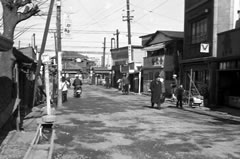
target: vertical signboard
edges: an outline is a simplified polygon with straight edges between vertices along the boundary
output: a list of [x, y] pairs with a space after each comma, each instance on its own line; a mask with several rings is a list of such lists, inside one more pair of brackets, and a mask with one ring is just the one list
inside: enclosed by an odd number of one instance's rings
[[66, 15], [65, 20], [64, 29], [64, 33], [65, 37], [71, 37], [71, 32], [72, 22], [70, 16], [71, 15]]
[[131, 63], [132, 61], [132, 46], [130, 45], [128, 45], [128, 63]]

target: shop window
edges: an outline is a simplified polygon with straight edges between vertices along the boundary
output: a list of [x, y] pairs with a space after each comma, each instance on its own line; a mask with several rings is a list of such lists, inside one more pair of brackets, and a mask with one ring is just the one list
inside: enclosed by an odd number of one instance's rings
[[237, 63], [237, 68], [240, 68], [240, 60], [238, 60]]
[[208, 81], [208, 75], [209, 77], [208, 72], [207, 70], [201, 70], [199, 71], [194, 71], [193, 74], [193, 80], [196, 82], [204, 82], [204, 83]]
[[202, 19], [198, 21], [193, 22], [191, 25], [191, 43], [194, 44], [200, 43], [206, 41], [207, 41], [207, 18], [203, 18], [205, 19]]
[[209, 77], [209, 72], [210, 71], [206, 70], [204, 72], [203, 78], [204, 76], [204, 82], [207, 83], [208, 83]]

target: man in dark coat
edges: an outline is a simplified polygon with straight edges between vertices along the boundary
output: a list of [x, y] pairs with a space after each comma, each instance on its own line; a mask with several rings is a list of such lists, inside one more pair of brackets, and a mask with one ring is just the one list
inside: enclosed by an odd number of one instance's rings
[[77, 88], [82, 86], [82, 82], [79, 78], [79, 76], [76, 76], [76, 77], [72, 85], [74, 86], [74, 95], [75, 93], [77, 89]]
[[177, 101], [176, 105], [177, 109], [180, 105], [180, 108], [183, 108], [182, 104], [183, 96], [184, 92], [183, 85], [179, 85], [179, 86], [176, 90]]
[[127, 74], [124, 74], [122, 79], [123, 89], [123, 94], [128, 94], [129, 92], [129, 80], [127, 76], [125, 75]]
[[163, 93], [165, 93], [165, 88], [163, 82], [161, 82], [161, 78], [158, 73], [155, 75], [155, 79], [150, 83], [151, 97], [151, 103], [152, 105], [150, 106], [154, 107], [155, 102], [156, 103], [158, 108], [160, 109], [161, 104], [161, 100], [163, 97]]

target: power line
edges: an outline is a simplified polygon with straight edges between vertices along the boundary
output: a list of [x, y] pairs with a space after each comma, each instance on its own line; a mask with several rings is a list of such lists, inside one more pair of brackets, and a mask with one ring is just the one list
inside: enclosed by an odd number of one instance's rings
[[[71, 31], [75, 33], [90, 34], [113, 34], [116, 32], [114, 31], [106, 31], [90, 30], [78, 30], [76, 29]], [[31, 28], [32, 31], [38, 32], [42, 32], [43, 30], [43, 28]], [[132, 34], [138, 35], [147, 34], [149, 33], [132, 32]], [[17, 26], [16, 31], [19, 30], [26, 29], [23, 27], [18, 27]], [[53, 28], [55, 29], [49, 29], [53, 31], [57, 30], [55, 28]], [[120, 32], [123, 34], [127, 34], [127, 32]]]
[[[149, 12], [150, 13], [152, 13], [160, 16], [163, 17], [176, 21], [183, 23], [183, 21], [178, 19], [167, 16], [164, 14], [160, 14], [156, 12], [155, 12], [152, 10], [146, 10], [145, 8], [145, 10]], [[144, 8], [138, 6], [134, 4], [132, 4], [132, 5], [141, 9], [144, 9]], [[145, 15], [141, 17], [138, 19], [136, 20], [139, 20], [148, 15], [146, 13]]]
[[[169, 1], [167, 0], [165, 0], [165, 1], [161, 3], [152, 9], [150, 9], [152, 10], [148, 12], [151, 12], [158, 8], [162, 6]], [[146, 12], [144, 15], [137, 19], [138, 20], [142, 19], [143, 17], [147, 16]], [[138, 7], [138, 6], [131, 3], [133, 5]], [[143, 7], [142, 9], [144, 9]], [[140, 8], [141, 8], [141, 7], [140, 6]]]
[[105, 16], [100, 19], [100, 17], [97, 21], [93, 22], [92, 22], [88, 24], [86, 24], [87, 26], [96, 24], [103, 20], [105, 21], [106, 19], [107, 18], [111, 16], [120, 10], [124, 8], [125, 7], [121, 7], [117, 9]]

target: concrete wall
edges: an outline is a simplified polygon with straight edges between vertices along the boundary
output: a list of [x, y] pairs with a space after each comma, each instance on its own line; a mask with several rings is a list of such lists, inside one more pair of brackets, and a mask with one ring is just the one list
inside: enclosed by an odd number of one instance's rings
[[215, 57], [217, 56], [217, 34], [228, 30], [233, 29], [234, 19], [234, 0], [214, 0], [214, 10], [213, 27], [213, 34], [212, 51], [212, 56]]
[[133, 47], [133, 61], [138, 63], [139, 62], [143, 64], [143, 57], [146, 57], [147, 55], [146, 51], [142, 49], [134, 49]]

